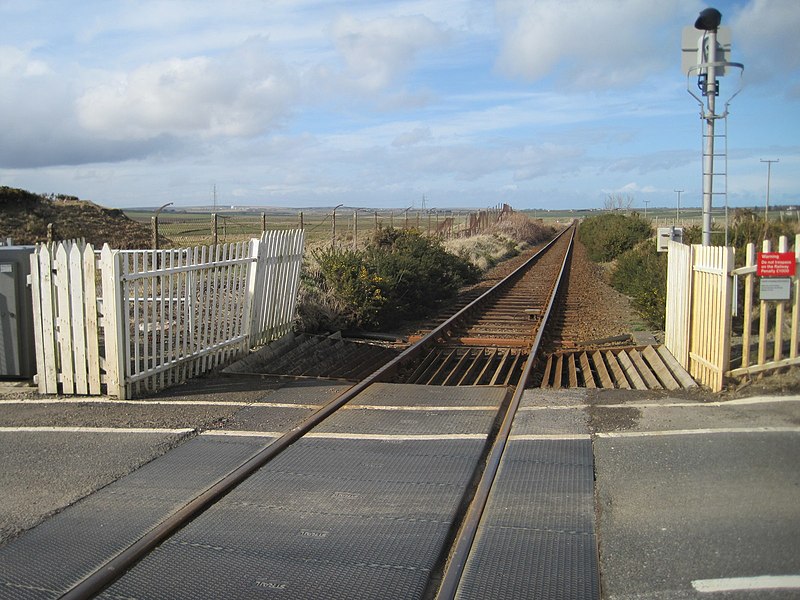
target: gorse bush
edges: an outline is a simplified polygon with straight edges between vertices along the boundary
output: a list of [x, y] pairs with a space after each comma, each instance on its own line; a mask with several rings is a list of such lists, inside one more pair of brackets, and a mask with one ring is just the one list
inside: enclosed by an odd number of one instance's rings
[[[667, 253], [658, 253], [654, 241], [649, 239], [639, 243], [634, 247], [617, 256], [611, 275], [611, 284], [619, 291], [630, 297], [641, 316], [653, 327], [663, 328], [665, 322], [666, 298]], [[737, 209], [728, 232], [729, 244], [735, 248], [737, 266], [744, 266], [747, 243], [756, 243], [756, 250], [760, 251], [762, 239], [776, 240], [781, 236], [792, 237], [797, 231], [797, 224], [772, 221], [766, 222], [750, 210], [744, 209]], [[697, 226], [685, 229], [683, 241], [687, 244], [700, 244], [702, 237], [702, 229]], [[723, 238], [723, 232], [717, 228], [711, 238], [718, 244]], [[597, 242], [592, 237], [592, 243]]]
[[607, 213], [585, 219], [580, 225], [578, 231], [578, 239], [584, 244], [591, 259], [598, 262], [610, 262], [640, 242], [649, 238], [652, 233], [651, 224], [638, 216], [629, 216], [613, 213]]
[[611, 275], [611, 283], [614, 288], [631, 298], [637, 310], [644, 320], [653, 327], [663, 329], [665, 323], [667, 254], [657, 252], [656, 244], [651, 240], [645, 240], [619, 256]]
[[346, 326], [376, 329], [395, 326], [400, 321], [426, 316], [439, 307], [442, 302], [455, 296], [461, 286], [476, 281], [479, 274], [478, 270], [464, 259], [446, 252], [438, 240], [425, 237], [418, 232], [392, 229], [380, 229], [375, 235], [370, 245], [362, 250], [335, 248], [321, 249], [311, 252], [318, 269], [312, 283], [326, 291], [340, 304]]

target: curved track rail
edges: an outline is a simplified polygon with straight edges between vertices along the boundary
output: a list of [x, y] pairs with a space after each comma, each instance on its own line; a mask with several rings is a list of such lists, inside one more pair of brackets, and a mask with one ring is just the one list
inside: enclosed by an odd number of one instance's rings
[[[467, 385], [516, 385], [516, 390], [505, 411], [499, 431], [490, 449], [482, 477], [456, 539], [442, 581], [438, 598], [453, 598], [468, 552], [500, 462], [523, 391], [536, 361], [536, 355], [570, 255], [575, 226], [564, 231], [513, 273], [434, 329], [391, 361], [340, 395], [241, 464], [119, 554], [72, 587], [62, 598], [72, 600], [92, 598], [101, 592], [156, 547], [315, 427], [374, 383], [400, 381], [417, 371], [430, 356], [437, 356], [439, 374], [445, 374], [441, 383], [452, 385], [469, 381], [465, 373], [478, 370], [459, 348], [478, 348], [487, 356], [494, 350], [494, 361], [500, 353], [499, 366], [491, 367], [492, 361], [483, 360], [481, 370], [494, 373], [487, 379], [475, 379]], [[553, 279], [540, 272], [531, 275], [531, 267], [553, 254], [558, 254], [555, 268], [548, 267]], [[548, 289], [541, 305], [536, 305], [544, 280]], [[563, 243], [562, 252], [549, 252]], [[525, 351], [511, 354], [512, 349]], [[425, 383], [434, 383], [435, 377]]]

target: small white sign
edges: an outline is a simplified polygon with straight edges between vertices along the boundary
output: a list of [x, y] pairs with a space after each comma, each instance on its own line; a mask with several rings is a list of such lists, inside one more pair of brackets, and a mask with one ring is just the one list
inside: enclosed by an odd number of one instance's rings
[[792, 278], [761, 277], [760, 282], [760, 299], [763, 301], [788, 301], [791, 297], [791, 288]]
[[11, 264], [6, 263], [4, 264], [0, 264], [0, 273], [11, 273], [13, 270], [13, 265]]

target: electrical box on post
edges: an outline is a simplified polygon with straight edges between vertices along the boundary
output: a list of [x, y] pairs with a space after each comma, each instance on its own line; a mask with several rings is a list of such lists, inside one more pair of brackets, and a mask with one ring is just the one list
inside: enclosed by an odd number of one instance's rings
[[683, 243], [683, 227], [659, 227], [657, 231], [657, 248], [658, 252], [668, 252], [668, 241], [674, 241], [679, 243]]
[[30, 271], [30, 257], [34, 250], [34, 246], [0, 246], [0, 377], [24, 379], [32, 378], [36, 371], [35, 348], [31, 288], [26, 284]]

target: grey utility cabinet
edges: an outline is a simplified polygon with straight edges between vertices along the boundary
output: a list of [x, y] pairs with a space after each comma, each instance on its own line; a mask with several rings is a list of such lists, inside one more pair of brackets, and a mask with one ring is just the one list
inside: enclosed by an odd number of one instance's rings
[[34, 250], [35, 246], [12, 246], [0, 245], [0, 378], [32, 378], [36, 372], [35, 349], [31, 289], [27, 282], [30, 271], [30, 257]]

